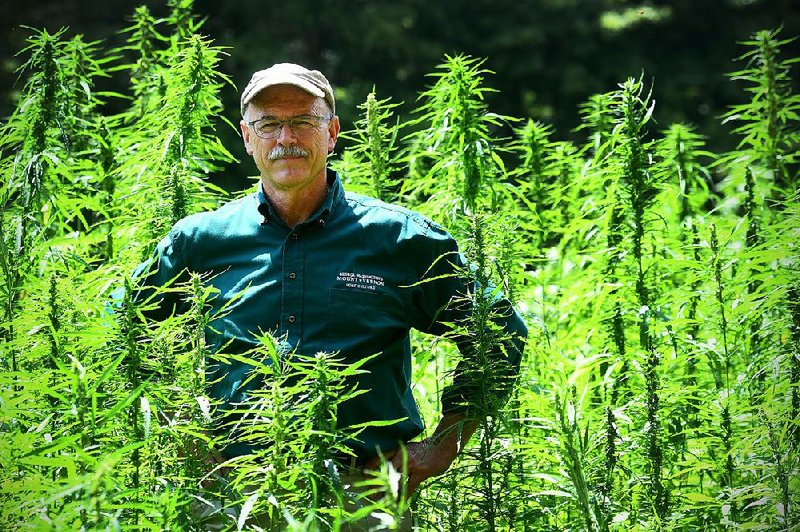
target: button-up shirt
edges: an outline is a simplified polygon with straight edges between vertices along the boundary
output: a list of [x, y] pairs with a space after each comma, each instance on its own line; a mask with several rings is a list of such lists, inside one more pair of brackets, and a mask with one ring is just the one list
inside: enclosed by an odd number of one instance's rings
[[[423, 427], [411, 389], [411, 365], [410, 328], [442, 336], [450, 331], [450, 324], [465, 320], [470, 310], [455, 302], [469, 290], [459, 271], [463, 264], [456, 242], [443, 228], [414, 211], [344, 191], [338, 175], [328, 170], [329, 193], [321, 206], [307, 221], [290, 229], [275, 213], [261, 189], [210, 212], [193, 215], [179, 221], [158, 245], [145, 284], [159, 286], [190, 272], [205, 274], [218, 293], [211, 301], [211, 316], [224, 307], [225, 312], [210, 323], [207, 337], [211, 349], [240, 354], [255, 348], [259, 331], [269, 331], [282, 340], [288, 352], [311, 355], [319, 352], [336, 353], [347, 362], [378, 354], [362, 368], [369, 372], [355, 377], [358, 388], [368, 391], [339, 405], [338, 422], [342, 428], [364, 422], [403, 419], [393, 425], [368, 428], [349, 444], [362, 459], [375, 455], [378, 449], [388, 451], [420, 434]], [[225, 403], [240, 402], [256, 381], [247, 381], [248, 366], [234, 362], [224, 366], [213, 366], [208, 378], [211, 396]], [[526, 328], [507, 302], [500, 303], [508, 308], [498, 322], [511, 335], [504, 348], [493, 353], [513, 374], [518, 370]], [[442, 399], [444, 412], [464, 410], [472, 392], [456, 369], [453, 385], [445, 389]], [[224, 453], [230, 456], [247, 452], [249, 447], [232, 441]], [[175, 308], [162, 300], [161, 311], [166, 315]], [[470, 350], [465, 342], [458, 346], [467, 357]]]

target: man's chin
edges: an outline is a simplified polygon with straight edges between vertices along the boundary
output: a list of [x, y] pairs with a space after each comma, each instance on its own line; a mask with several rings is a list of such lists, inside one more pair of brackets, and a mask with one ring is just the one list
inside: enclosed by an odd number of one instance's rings
[[273, 161], [271, 162], [270, 167], [271, 173], [277, 177], [280, 176], [284, 176], [290, 179], [302, 175], [307, 175], [309, 171], [308, 165], [303, 158], [286, 158]]
[[299, 171], [289, 172], [277, 170], [268, 177], [268, 180], [272, 182], [277, 189], [290, 189], [307, 183], [310, 181], [308, 171]]

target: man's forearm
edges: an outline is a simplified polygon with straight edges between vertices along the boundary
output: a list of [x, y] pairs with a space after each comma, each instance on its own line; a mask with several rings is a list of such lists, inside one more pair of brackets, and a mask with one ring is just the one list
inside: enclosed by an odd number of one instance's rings
[[433, 434], [428, 438], [435, 447], [440, 448], [444, 456], [451, 456], [451, 463], [466, 445], [471, 437], [480, 425], [480, 421], [473, 418], [467, 418], [465, 414], [460, 412], [451, 412], [443, 415], [438, 424]]
[[432, 435], [419, 442], [411, 442], [406, 447], [406, 464], [403, 463], [403, 453], [396, 453], [390, 457], [393, 467], [402, 472], [405, 464], [406, 475], [405, 479], [408, 496], [412, 495], [420, 484], [429, 478], [441, 475], [446, 472], [479, 426], [480, 421], [473, 418], [467, 418], [465, 414], [453, 412], [443, 415]]

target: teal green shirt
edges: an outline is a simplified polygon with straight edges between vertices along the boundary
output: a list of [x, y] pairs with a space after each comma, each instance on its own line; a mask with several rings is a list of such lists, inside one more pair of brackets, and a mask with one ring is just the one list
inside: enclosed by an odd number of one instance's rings
[[[423, 427], [411, 389], [411, 367], [410, 328], [442, 336], [450, 330], [447, 324], [466, 318], [470, 310], [452, 302], [467, 289], [461, 277], [450, 275], [462, 264], [456, 242], [443, 228], [414, 211], [344, 191], [337, 174], [328, 171], [330, 190], [324, 203], [310, 219], [292, 229], [276, 216], [259, 185], [257, 192], [227, 204], [214, 211], [192, 215], [178, 222], [159, 244], [144, 283], [156, 287], [189, 272], [207, 273], [219, 293], [211, 302], [213, 313], [226, 306], [225, 316], [212, 321], [207, 338], [213, 351], [224, 347], [225, 353], [244, 353], [258, 344], [254, 332], [269, 331], [285, 339], [289, 349], [301, 354], [336, 353], [346, 361], [380, 353], [363, 368], [369, 372], [357, 377], [358, 388], [369, 391], [340, 405], [337, 422], [343, 427], [374, 420], [404, 419], [390, 426], [369, 428], [349, 445], [364, 459], [376, 454], [376, 449], [390, 450], [422, 433]], [[208, 376], [211, 397], [228, 403], [241, 401], [246, 391], [243, 386], [249, 366], [233, 364], [213, 368]], [[499, 302], [507, 307], [501, 325], [515, 338], [496, 354], [514, 375], [518, 369], [526, 328], [507, 302]], [[469, 386], [460, 385], [457, 367], [453, 384], [444, 390], [442, 399], [444, 412], [463, 410], [470, 399]], [[244, 445], [233, 442], [224, 453], [231, 456], [249, 451]], [[162, 301], [160, 311], [165, 314], [179, 309], [179, 303]], [[459, 346], [465, 357], [470, 349]], [[258, 386], [255, 380], [246, 386]]]

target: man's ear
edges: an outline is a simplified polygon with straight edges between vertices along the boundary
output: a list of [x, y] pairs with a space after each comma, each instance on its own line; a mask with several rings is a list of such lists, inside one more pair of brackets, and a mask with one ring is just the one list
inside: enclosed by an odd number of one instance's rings
[[250, 130], [243, 118], [240, 122], [240, 127], [245, 148], [248, 155], [253, 155], [253, 149], [250, 140]]
[[330, 154], [334, 150], [336, 143], [340, 130], [340, 124], [338, 116], [334, 115], [329, 122], [328, 127], [329, 132], [328, 151]]

